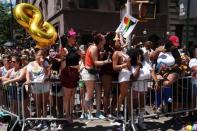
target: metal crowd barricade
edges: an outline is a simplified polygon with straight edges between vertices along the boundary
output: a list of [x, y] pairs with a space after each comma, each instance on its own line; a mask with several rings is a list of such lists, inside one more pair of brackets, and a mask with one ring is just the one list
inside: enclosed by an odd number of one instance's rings
[[[163, 81], [161, 81], [161, 86], [159, 90], [156, 90], [153, 88], [154, 82], [149, 80], [139, 81], [135, 81], [138, 82], [144, 82], [144, 84], [150, 83], [150, 86], [148, 90], [144, 96], [144, 100], [145, 104], [142, 108], [139, 99], [139, 91], [138, 94], [138, 100], [137, 102], [139, 106], [135, 109], [134, 110], [134, 105], [133, 100], [135, 96], [133, 96], [133, 89], [131, 85], [130, 92], [131, 101], [130, 106], [131, 104], [131, 113], [130, 118], [126, 119], [126, 117], [124, 123], [135, 131], [135, 127], [136, 114], [136, 110], [140, 111], [143, 107], [144, 108], [146, 112], [149, 112], [142, 117], [146, 118], [157, 117], [161, 117], [165, 115], [169, 115], [176, 116], [180, 113], [187, 113], [192, 111], [197, 110], [197, 92], [195, 88], [193, 88], [191, 81], [191, 76], [187, 77], [183, 77], [178, 79], [172, 86], [173, 87], [165, 87], [162, 85]], [[125, 110], [125, 114], [129, 113], [127, 112], [129, 111]], [[159, 110], [157, 109], [163, 109], [161, 110], [157, 111]], [[132, 81], [131, 84], [132, 85]]]
[[[30, 121], [44, 120], [51, 121], [62, 121], [67, 120], [63, 118], [63, 114], [62, 117], [55, 117], [52, 112], [52, 105], [51, 101], [47, 101], [49, 102], [45, 105], [47, 105], [47, 109], [42, 106], [42, 110], [45, 112], [47, 112], [47, 116], [39, 116], [37, 115], [39, 110], [38, 109], [37, 100], [36, 100], [38, 96], [36, 94], [34, 97], [32, 92], [34, 92], [32, 86], [34, 86], [38, 84], [43, 84], [41, 83], [37, 82], [33, 82], [27, 85], [28, 84], [25, 84], [23, 86], [23, 88], [27, 88], [24, 86], [28, 86], [28, 92], [29, 104], [27, 105], [24, 104], [24, 101], [22, 101], [23, 105], [22, 103], [23, 110], [22, 108], [23, 124], [22, 131], [27, 129], [26, 128], [28, 127], [27, 124]], [[79, 95], [80, 96], [78, 87], [76, 90], [75, 101], [75, 107], [73, 111], [73, 113], [77, 113], [76, 114], [82, 110], [77, 109], [78, 104], [79, 105], [81, 97], [80, 99]], [[112, 83], [114, 88], [116, 89], [116, 93], [115, 96], [117, 96], [116, 100], [117, 99], [118, 100], [118, 96], [119, 92], [118, 87], [119, 83], [117, 81], [113, 81]], [[52, 85], [54, 85], [57, 87], [60, 83], [57, 79], [57, 81], [52, 81], [48, 82], [50, 91], [52, 90]], [[57, 90], [55, 91], [56, 101], [56, 109], [58, 104], [64, 105], [62, 104], [64, 103], [58, 103], [57, 100], [57, 94], [58, 94]], [[95, 91], [96, 89], [96, 88], [100, 88], [101, 84], [101, 82], [96, 82], [96, 84]], [[96, 94], [94, 91], [94, 108], [96, 106], [96, 102], [95, 97], [96, 99]], [[25, 109], [28, 108], [29, 112], [28, 117], [25, 113]], [[112, 113], [111, 105], [110, 105], [110, 113]], [[45, 99], [43, 95], [42, 97], [42, 101]], [[118, 106], [118, 103], [116, 103], [116, 110]], [[118, 113], [117, 111], [115, 117], [117, 117]], [[101, 96], [103, 96], [103, 89], [102, 91]], [[93, 108], [93, 110], [95, 110], [97, 109]], [[109, 96], [112, 97], [112, 94]], [[42, 89], [41, 87], [41, 91], [42, 93]], [[95, 113], [94, 111], [91, 113]], [[54, 88], [56, 89], [58, 88]], [[43, 90], [45, 90], [44, 88]], [[112, 100], [111, 98], [110, 100]], [[102, 97], [101, 98], [102, 100]], [[79, 116], [78, 117], [79, 119]]]
[[[26, 105], [25, 105], [23, 100], [23, 102], [22, 108], [23, 106], [22, 112], [23, 110], [23, 122], [22, 131], [24, 130], [28, 130], [25, 128], [34, 128], [32, 127], [28, 127], [28, 124], [32, 122], [33, 121], [35, 122], [40, 120], [43, 121], [43, 120], [50, 121], [63, 121], [67, 120], [63, 118], [63, 113], [62, 116], [58, 116], [52, 112], [53, 109], [56, 110], [58, 105], [63, 105], [63, 100], [62, 103], [58, 103], [58, 90], [61, 91], [57, 88], [61, 88], [59, 80], [53, 80], [45, 83], [41, 82], [32, 82], [28, 84], [24, 84], [23, 86], [24, 88], [28, 87], [28, 95], [29, 103]], [[51, 100], [50, 97], [51, 97], [53, 96], [55, 97], [56, 105], [53, 105]], [[28, 109], [28, 115], [26, 114], [25, 113], [25, 109]], [[37, 103], [42, 102], [41, 105]], [[51, 93], [52, 91], [53, 89], [53, 94]], [[64, 110], [62, 109], [61, 109], [62, 111]], [[54, 89], [51, 88], [53, 87]], [[41, 97], [41, 102], [40, 100]], [[53, 107], [54, 106], [56, 107]]]
[[[36, 89], [31, 88], [36, 86], [35, 85], [44, 83], [37, 83], [23, 84], [23, 86], [17, 86], [17, 88], [12, 87], [8, 86], [9, 87], [3, 86], [0, 91], [1, 99], [0, 111], [1, 110], [17, 118], [15, 123], [12, 128], [12, 130], [17, 123], [22, 121], [23, 125], [22, 127], [22, 131], [26, 129], [28, 121], [45, 120], [50, 121], [57, 121], [61, 120], [62, 121], [67, 120], [63, 118], [63, 111], [61, 116], [57, 117], [58, 113], [54, 115], [53, 110], [54, 108], [57, 113], [57, 107], [59, 104], [64, 105], [62, 103], [58, 103], [58, 87], [61, 83], [57, 80], [58, 81], [52, 81], [48, 82], [49, 89], [44, 86], [45, 87], [34, 90]], [[148, 115], [144, 115], [143, 118], [154, 117], [160, 117], [166, 114], [173, 115], [171, 114], [184, 113], [189, 112], [197, 109], [197, 91], [192, 86], [191, 81], [191, 77], [184, 77], [178, 79], [171, 88], [172, 89], [169, 96], [172, 98], [167, 101], [168, 110], [166, 110], [159, 112], [156, 110], [160, 107], [164, 109], [164, 101], [165, 97], [164, 88], [162, 84], [160, 90], [156, 91], [153, 88], [154, 82], [150, 80], [137, 81], [135, 82], [140, 82], [148, 86], [148, 90], [144, 96], [144, 107], [138, 100], [137, 102], [138, 107], [134, 108], [135, 104], [133, 102], [134, 97], [133, 94], [132, 81], [128, 92], [129, 96], [125, 101], [124, 106], [122, 106], [121, 111], [124, 111], [123, 129], [126, 130], [128, 124], [135, 131], [135, 115], [137, 110], [144, 108]], [[37, 100], [38, 95], [33, 96], [33, 92], [38, 92], [36, 93], [51, 91], [53, 86], [53, 94], [49, 94], [50, 96], [55, 95], [55, 108], [53, 104], [49, 99], [49, 96], [46, 100], [40, 93], [41, 99], [44, 103], [45, 107], [37, 105]], [[112, 89], [116, 89], [115, 94], [110, 95], [110, 103], [112, 103], [112, 99], [113, 95], [115, 95], [117, 98], [116, 104], [110, 106], [110, 114], [112, 114], [112, 106], [116, 105], [116, 110], [115, 108], [116, 114], [115, 119], [117, 118], [119, 113], [117, 109], [118, 105], [119, 89], [119, 83], [116, 81], [112, 81]], [[79, 105], [80, 101], [80, 98], [78, 94], [76, 94], [75, 99], [75, 106]], [[100, 88], [102, 85], [101, 81], [96, 83], [96, 88]], [[42, 115], [38, 115], [40, 110], [37, 109], [42, 109]], [[24, 94], [24, 89], [28, 89], [28, 93]], [[139, 101], [140, 96], [138, 92], [137, 97]], [[76, 112], [80, 111], [75, 109], [74, 113], [78, 113]], [[158, 106], [159, 100], [161, 106]], [[101, 96], [103, 96], [103, 92], [102, 90]], [[26, 103], [27, 100], [30, 103]], [[141, 86], [142, 86], [142, 84], [138, 84]], [[43, 117], [43, 113], [45, 114]], [[93, 104], [96, 105], [96, 103]]]
[[14, 120], [14, 123], [11, 125], [9, 125], [10, 131], [11, 131], [15, 128], [16, 124], [21, 122], [22, 114], [21, 109], [22, 111], [21, 104], [23, 103], [22, 101], [24, 90], [21, 85], [20, 86], [17, 82], [16, 84], [12, 85], [14, 84], [4, 85], [0, 85], [0, 111], [1, 111], [8, 114], [10, 117], [10, 121], [13, 120]]

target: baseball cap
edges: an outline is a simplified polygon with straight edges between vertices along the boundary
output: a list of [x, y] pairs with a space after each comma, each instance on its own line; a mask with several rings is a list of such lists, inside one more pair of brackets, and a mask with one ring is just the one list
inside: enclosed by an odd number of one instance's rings
[[197, 59], [196, 58], [192, 58], [194, 59], [191, 59], [189, 63], [189, 67], [191, 68], [195, 66], [197, 66]]
[[173, 45], [177, 47], [180, 46], [179, 41], [179, 40], [178, 36], [172, 35], [169, 37], [169, 39], [172, 43]]

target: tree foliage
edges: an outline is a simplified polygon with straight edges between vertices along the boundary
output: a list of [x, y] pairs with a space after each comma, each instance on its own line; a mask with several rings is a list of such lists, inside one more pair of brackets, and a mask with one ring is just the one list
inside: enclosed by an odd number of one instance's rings
[[[1, 45], [8, 41], [12, 41], [16, 43], [21, 43], [19, 42], [23, 37], [24, 35], [25, 37], [25, 32], [23, 28], [18, 24], [14, 18], [12, 18], [11, 10], [10, 8], [10, 4], [4, 4], [0, 2], [0, 45]], [[12, 36], [12, 31], [13, 33], [13, 39]]]
[[11, 33], [10, 26], [11, 18], [11, 14], [9, 10], [10, 10], [9, 7], [9, 5], [8, 4], [4, 4], [0, 3], [0, 44], [2, 44], [6, 42], [7, 41], [11, 40]]

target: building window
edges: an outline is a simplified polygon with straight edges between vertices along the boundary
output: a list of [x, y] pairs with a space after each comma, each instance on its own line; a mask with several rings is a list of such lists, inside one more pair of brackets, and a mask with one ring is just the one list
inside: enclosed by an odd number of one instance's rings
[[61, 8], [61, 0], [55, 0], [55, 7], [56, 11], [59, 11]]
[[98, 9], [98, 0], [79, 0], [79, 8], [83, 8], [94, 9]]

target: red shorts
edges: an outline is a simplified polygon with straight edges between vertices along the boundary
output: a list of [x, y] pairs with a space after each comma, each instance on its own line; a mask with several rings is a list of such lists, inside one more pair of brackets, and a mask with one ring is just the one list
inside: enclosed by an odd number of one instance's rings
[[64, 68], [61, 72], [60, 80], [63, 87], [69, 88], [73, 88], [77, 87], [79, 78], [79, 74], [78, 69], [70, 67], [68, 67], [68, 66]]

